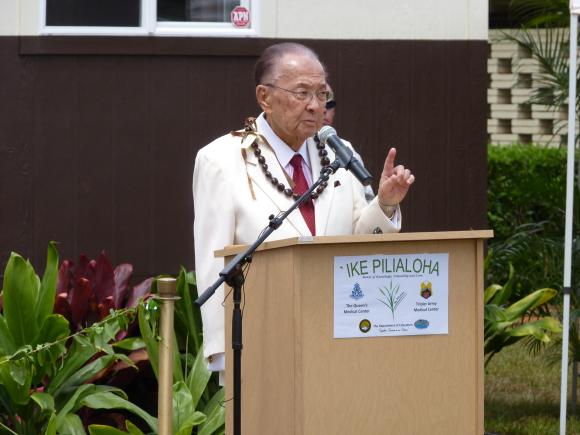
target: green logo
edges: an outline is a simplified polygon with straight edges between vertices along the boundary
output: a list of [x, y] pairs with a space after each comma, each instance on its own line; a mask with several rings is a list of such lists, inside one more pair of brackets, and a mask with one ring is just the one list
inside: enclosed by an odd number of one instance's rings
[[393, 322], [395, 318], [395, 312], [400, 304], [405, 298], [407, 294], [406, 292], [400, 290], [399, 284], [393, 285], [392, 279], [388, 288], [386, 287], [383, 288], [379, 287], [379, 290], [385, 298], [385, 300], [380, 299], [376, 299], [388, 307], [387, 308], [391, 311]]
[[367, 319], [363, 319], [359, 324], [359, 328], [361, 332], [365, 333], [369, 332], [371, 328], [371, 324], [369, 320]]

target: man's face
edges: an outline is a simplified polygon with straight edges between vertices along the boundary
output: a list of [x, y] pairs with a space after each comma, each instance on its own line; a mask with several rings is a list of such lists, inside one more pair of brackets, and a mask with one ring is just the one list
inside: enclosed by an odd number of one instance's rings
[[[321, 128], [326, 102], [318, 98], [326, 89], [325, 72], [320, 62], [307, 54], [286, 54], [278, 63], [274, 69], [272, 77], [266, 82], [269, 86], [259, 85], [256, 90], [258, 101], [266, 115], [266, 119], [276, 134], [286, 143], [296, 151], [308, 137], [312, 136]], [[309, 96], [305, 99], [293, 93], [307, 92]]]

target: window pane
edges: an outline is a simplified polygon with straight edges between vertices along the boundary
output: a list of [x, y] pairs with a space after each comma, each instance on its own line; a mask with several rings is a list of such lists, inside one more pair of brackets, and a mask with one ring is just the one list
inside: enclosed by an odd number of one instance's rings
[[46, 0], [46, 26], [95, 26], [128, 27], [140, 27], [141, 5], [141, 0]]
[[240, 5], [240, 0], [157, 0], [158, 10], [157, 21], [186, 22], [230, 22], [230, 15], [233, 8]]

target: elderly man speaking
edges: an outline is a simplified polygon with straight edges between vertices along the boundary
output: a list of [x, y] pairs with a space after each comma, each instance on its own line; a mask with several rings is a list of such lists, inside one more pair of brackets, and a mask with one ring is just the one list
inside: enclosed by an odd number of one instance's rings
[[[323, 124], [323, 116], [328, 95], [325, 69], [316, 54], [306, 46], [294, 43], [280, 43], [266, 48], [255, 65], [256, 99], [263, 112], [255, 119], [249, 118], [244, 129], [222, 136], [204, 147], [197, 154], [193, 178], [195, 261], [198, 290], [202, 291], [215, 282], [224, 266], [223, 259], [213, 257], [214, 251], [233, 244], [252, 244], [268, 223], [268, 216], [289, 209], [296, 196], [304, 192], [316, 179], [322, 168], [334, 159], [334, 153], [319, 142], [315, 135]], [[399, 206], [414, 181], [412, 173], [402, 165], [395, 166], [396, 149], [391, 148], [387, 155], [379, 183], [378, 196], [367, 204], [362, 185], [349, 171], [338, 170], [327, 182], [318, 187], [312, 199], [290, 214], [278, 230], [272, 234], [271, 240], [300, 236], [344, 235], [377, 232], [396, 232], [400, 230], [402, 217]], [[204, 354], [211, 370], [223, 372], [225, 365], [224, 315], [222, 302], [224, 298], [223, 285], [202, 308], [204, 331]]]

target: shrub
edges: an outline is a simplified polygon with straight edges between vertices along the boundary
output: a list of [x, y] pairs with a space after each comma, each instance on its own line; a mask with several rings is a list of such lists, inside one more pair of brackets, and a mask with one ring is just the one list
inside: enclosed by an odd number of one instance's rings
[[529, 223], [546, 222], [543, 235], [561, 237], [564, 233], [566, 178], [566, 151], [562, 149], [519, 145], [505, 147], [490, 145], [488, 149], [488, 223], [495, 233], [495, 239], [502, 241], [514, 234], [520, 225]]
[[[533, 146], [516, 145], [505, 147], [489, 145], [488, 150], [488, 221], [495, 234], [488, 247], [494, 252], [486, 276], [487, 283], [504, 282], [508, 279], [507, 272], [510, 263], [518, 273], [513, 282], [513, 298], [511, 302], [528, 294], [534, 289], [540, 287], [562, 288], [565, 220], [566, 170], [566, 150]], [[575, 236], [573, 243], [573, 268], [580, 266], [580, 240]], [[575, 183], [574, 202], [578, 211], [579, 198], [577, 185]], [[575, 216], [574, 236], [578, 234], [578, 225], [579, 219]], [[578, 279], [574, 279], [573, 287], [577, 287]]]

